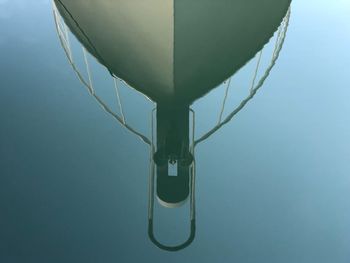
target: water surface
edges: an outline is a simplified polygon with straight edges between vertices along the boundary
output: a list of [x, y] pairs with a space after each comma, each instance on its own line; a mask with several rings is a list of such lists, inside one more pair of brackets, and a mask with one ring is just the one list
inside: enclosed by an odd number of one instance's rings
[[[165, 252], [154, 246], [149, 240], [147, 234], [149, 147], [120, 125], [96, 103], [77, 78], [68, 62], [57, 37], [50, 1], [0, 0], [0, 256], [0, 261], [8, 263], [27, 262], [224, 262], [348, 263], [350, 259], [350, 206], [349, 202], [350, 182], [350, 118], [349, 89], [350, 3], [346, 0], [330, 1], [293, 1], [291, 18], [287, 37], [279, 58], [268, 79], [253, 99], [224, 127], [196, 148], [197, 179], [196, 186], [197, 236], [191, 247], [176, 253]], [[188, 204], [179, 210], [165, 210], [156, 204], [156, 236], [168, 243], [182, 241], [188, 234]], [[145, 134], [150, 135], [150, 117], [153, 104], [133, 90], [121, 85], [120, 90], [125, 114], [129, 123]], [[192, 105], [197, 117], [196, 130], [197, 137], [216, 124], [225, 90], [220, 87]], [[118, 113], [118, 108], [112, 81], [107, 72], [90, 58], [97, 90], [102, 98]], [[240, 102], [249, 88], [252, 65], [247, 66], [231, 84], [224, 114]], [[84, 69], [78, 41], [73, 43], [78, 65]]]

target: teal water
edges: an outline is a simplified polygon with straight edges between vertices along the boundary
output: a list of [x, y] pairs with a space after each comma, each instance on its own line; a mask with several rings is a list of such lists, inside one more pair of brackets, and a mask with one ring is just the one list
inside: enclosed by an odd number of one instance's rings
[[[346, 263], [350, 261], [350, 202], [350, 118], [349, 89], [350, 3], [346, 0], [332, 1], [293, 1], [288, 33], [279, 58], [269, 77], [253, 99], [225, 126], [196, 148], [197, 181], [196, 186], [196, 207], [197, 229], [195, 241], [186, 249], [173, 253], [160, 250], [149, 241], [147, 234], [149, 147], [120, 125], [100, 107], [79, 81], [68, 62], [57, 37], [50, 1], [0, 0], [0, 244], [0, 263], [34, 262], [227, 262]], [[188, 204], [176, 211], [155, 206], [155, 230], [158, 238], [169, 244], [181, 242], [188, 236]], [[151, 111], [154, 105], [121, 83], [120, 91], [127, 122], [149, 136]], [[196, 134], [197, 138], [217, 122], [225, 87], [220, 87], [192, 105], [196, 113]], [[90, 57], [96, 91], [117, 113], [118, 109], [112, 81], [107, 72]], [[240, 102], [249, 88], [252, 65], [247, 65], [232, 82], [225, 108], [224, 115]], [[86, 76], [79, 45], [72, 37], [73, 52], [78, 64]], [[268, 52], [263, 54], [263, 62], [268, 63]]]

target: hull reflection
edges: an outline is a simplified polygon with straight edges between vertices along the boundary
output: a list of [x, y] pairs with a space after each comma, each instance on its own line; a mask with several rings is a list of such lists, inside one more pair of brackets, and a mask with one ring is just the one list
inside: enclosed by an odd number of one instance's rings
[[[268, 77], [278, 58], [286, 36], [290, 14], [290, 0], [281, 0], [253, 1], [249, 4], [244, 0], [196, 1], [178, 0], [174, 2], [161, 0], [113, 1], [55, 0], [54, 11], [56, 27], [61, 44], [70, 64], [80, 80], [101, 107], [123, 126], [150, 146], [150, 163], [148, 233], [151, 241], [160, 248], [169, 251], [177, 251], [186, 247], [194, 240], [196, 227], [195, 206], [195, 178], [196, 174], [195, 147], [208, 138], [230, 121], [252, 99]], [[190, 201], [190, 236], [183, 244], [172, 246], [164, 245], [156, 239], [153, 233], [153, 217], [155, 196], [160, 204], [169, 208], [176, 208]], [[148, 138], [128, 124], [125, 119], [117, 84], [122, 80], [153, 101], [157, 105], [152, 114], [152, 137]], [[195, 113], [190, 107], [192, 103], [225, 81], [227, 86], [217, 125], [195, 140]], [[102, 63], [113, 77], [121, 115], [117, 114], [97, 95], [93, 86], [90, 69], [87, 57], [89, 53]], [[223, 116], [232, 76], [249, 61], [257, 55], [257, 62], [248, 96], [226, 116]], [[89, 78], [84, 78], [74, 60], [69, 37], [70, 30], [82, 44], [84, 61]], [[275, 33], [276, 37], [270, 63], [262, 77], [257, 80], [257, 74], [260, 64], [262, 50]]]

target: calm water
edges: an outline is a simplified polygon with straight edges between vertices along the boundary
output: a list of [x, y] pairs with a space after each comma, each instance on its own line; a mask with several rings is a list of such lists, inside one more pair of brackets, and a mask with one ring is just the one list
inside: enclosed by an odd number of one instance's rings
[[[0, 263], [36, 262], [227, 262], [350, 263], [350, 91], [349, 86], [350, 62], [350, 4], [349, 0], [327, 1], [293, 1], [290, 22], [286, 39], [278, 60], [269, 77], [253, 99], [224, 127], [196, 147], [196, 207], [197, 229], [196, 238], [191, 246], [181, 251], [172, 253], [161, 250], [151, 243], [147, 235], [149, 147], [115, 121], [112, 116], [104, 111], [78, 80], [63, 51], [56, 32], [51, 2], [46, 0], [0, 0], [0, 246]], [[167, 209], [155, 204], [155, 231], [158, 238], [168, 244], [179, 243], [188, 236], [188, 204], [178, 209]], [[129, 124], [149, 137], [151, 132], [150, 118], [153, 104], [124, 84], [119, 83], [123, 110]], [[191, 105], [196, 113], [196, 138], [217, 123], [225, 90], [224, 84]], [[225, 106], [223, 118], [247, 96], [255, 63], [251, 62], [233, 78]], [[91, 69], [96, 90], [109, 107], [119, 114], [113, 81], [105, 70], [90, 55]], [[86, 78], [83, 58], [79, 43], [71, 36], [73, 53], [77, 64]], [[262, 57], [262, 68], [267, 68], [271, 43]]]

